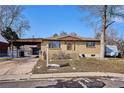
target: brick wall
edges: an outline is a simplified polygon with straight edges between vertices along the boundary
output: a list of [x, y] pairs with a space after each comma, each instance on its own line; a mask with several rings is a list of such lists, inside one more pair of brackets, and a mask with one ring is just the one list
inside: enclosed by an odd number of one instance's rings
[[[92, 57], [98, 57], [99, 57], [100, 53], [100, 42], [96, 42], [96, 46], [94, 47], [88, 47], [87, 49], [85, 42], [78, 41], [74, 43], [72, 43], [72, 50], [67, 50], [67, 46], [65, 42], [66, 41], [61, 41], [61, 45], [60, 49], [49, 49], [49, 58], [51, 59], [53, 54], [57, 54], [58, 53], [63, 52], [67, 54], [77, 54], [76, 58], [77, 57], [78, 57], [79, 54], [85, 54], [86, 57], [91, 57], [93, 56], [91, 55], [96, 55]], [[43, 52], [46, 51], [46, 46], [48, 42], [49, 41], [44, 41], [43, 43], [42, 41], [41, 48], [41, 49]], [[43, 58], [43, 55], [41, 55], [41, 58]]]
[[8, 48], [8, 44], [0, 42], [0, 57], [3, 56], [7, 56]]

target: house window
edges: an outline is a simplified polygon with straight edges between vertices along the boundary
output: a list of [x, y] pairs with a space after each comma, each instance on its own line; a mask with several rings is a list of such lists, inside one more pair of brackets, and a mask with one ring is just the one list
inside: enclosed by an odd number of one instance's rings
[[86, 47], [95, 47], [95, 42], [86, 42]]
[[60, 41], [50, 41], [49, 44], [49, 48], [60, 48]]

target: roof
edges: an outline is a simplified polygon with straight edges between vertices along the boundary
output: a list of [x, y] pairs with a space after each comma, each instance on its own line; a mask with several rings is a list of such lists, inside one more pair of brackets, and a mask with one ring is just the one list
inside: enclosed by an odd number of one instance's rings
[[[23, 39], [19, 39], [11, 41], [14, 43], [12, 44], [19, 44], [24, 45], [22, 44], [27, 45], [36, 45], [42, 42], [42, 38], [27, 38]], [[11, 42], [10, 40], [9, 42]]]
[[4, 43], [8, 43], [8, 42], [0, 33], [0, 42]]
[[41, 42], [43, 38], [26, 38], [24, 39], [18, 39], [12, 41], [23, 42]]
[[65, 36], [60, 36], [52, 37], [44, 38], [44, 40], [70, 40], [77, 41], [75, 40], [84, 41], [100, 41], [100, 39], [90, 38], [86, 38], [78, 36], [67, 35]]
[[67, 35], [65, 36], [59, 36], [55, 37], [41, 38], [29, 38], [21, 39], [13, 40], [13, 43], [17, 43], [20, 44], [18, 43], [23, 44], [32, 44], [30, 45], [35, 44], [35, 45], [42, 42], [43, 41], [54, 41], [52, 40], [60, 41], [95, 41], [100, 42], [100, 40], [99, 39], [89, 38], [84, 38], [77, 36]]

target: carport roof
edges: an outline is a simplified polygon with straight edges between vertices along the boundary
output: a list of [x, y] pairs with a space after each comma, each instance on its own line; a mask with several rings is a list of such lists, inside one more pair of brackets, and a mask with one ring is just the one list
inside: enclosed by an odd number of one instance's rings
[[25, 39], [20, 39], [9, 41], [10, 43], [13, 42], [13, 44], [18, 45], [36, 45], [41, 43], [42, 42], [42, 38], [27, 38]]

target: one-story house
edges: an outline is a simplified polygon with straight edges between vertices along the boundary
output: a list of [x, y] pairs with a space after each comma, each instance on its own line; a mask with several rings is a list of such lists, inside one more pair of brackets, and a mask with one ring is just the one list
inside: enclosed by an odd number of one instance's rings
[[40, 50], [39, 53], [40, 58], [43, 60], [46, 58], [47, 49], [48, 49], [49, 59], [53, 59], [54, 57], [61, 56], [71, 56], [71, 58], [78, 58], [82, 56], [83, 57], [99, 57], [100, 55], [100, 41], [99, 39], [89, 38], [84, 38], [77, 36], [68, 35], [64, 36], [61, 36], [45, 38], [33, 38], [23, 39], [15, 40], [13, 41], [14, 45], [23, 45], [21, 46], [28, 45], [37, 45], [37, 48]]
[[63, 53], [64, 53], [71, 56], [71, 58], [78, 58], [79, 56], [82, 57], [80, 56], [85, 57], [99, 57], [100, 55], [100, 41], [99, 39], [89, 38], [84, 38], [77, 36], [68, 35], [66, 36], [62, 36], [54, 37], [46, 38], [42, 39], [41, 47], [42, 55], [42, 59], [44, 59], [44, 53], [46, 53], [47, 48], [47, 44], [48, 46], [49, 59], [51, 59], [59, 55], [61, 56], [60, 54], [61, 52], [63, 57]]
[[0, 57], [3, 57], [8, 55], [8, 48], [9, 44], [7, 40], [0, 34]]

